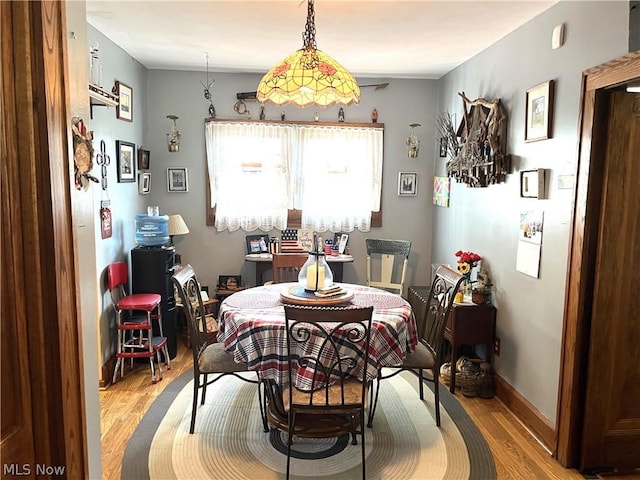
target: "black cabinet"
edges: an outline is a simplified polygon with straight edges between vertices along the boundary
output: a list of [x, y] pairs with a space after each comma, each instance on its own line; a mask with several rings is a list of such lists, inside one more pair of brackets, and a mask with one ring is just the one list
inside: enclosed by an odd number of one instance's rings
[[167, 345], [170, 358], [175, 358], [177, 351], [176, 302], [174, 296], [174, 291], [171, 277], [173, 273], [175, 249], [173, 246], [149, 247], [139, 246], [131, 249], [132, 293], [159, 293], [162, 298], [161, 310], [163, 334], [167, 337]]

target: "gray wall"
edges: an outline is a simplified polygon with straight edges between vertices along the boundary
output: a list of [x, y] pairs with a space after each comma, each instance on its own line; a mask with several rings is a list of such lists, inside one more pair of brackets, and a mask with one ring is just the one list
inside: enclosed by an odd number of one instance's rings
[[[108, 188], [104, 193], [99, 184], [92, 184], [91, 189], [95, 215], [99, 213], [101, 200], [111, 200], [110, 208], [112, 215], [112, 237], [102, 240], [99, 221], [94, 228], [97, 270], [100, 281], [100, 299], [101, 305], [99, 318], [98, 339], [100, 346], [100, 366], [115, 353], [115, 315], [111, 306], [110, 295], [106, 286], [105, 267], [115, 261], [129, 262], [129, 252], [135, 245], [135, 227], [134, 218], [136, 214], [146, 212], [147, 196], [138, 195], [137, 183], [119, 183], [117, 176], [117, 163], [116, 140], [134, 143], [137, 149], [145, 144], [147, 128], [147, 69], [94, 28], [88, 24], [87, 31], [86, 63], [81, 68], [88, 68], [89, 56], [89, 46], [97, 41], [100, 48], [99, 56], [103, 71], [103, 88], [110, 91], [117, 80], [133, 88], [133, 122], [116, 119], [116, 109], [112, 107], [97, 106], [93, 108], [93, 118], [89, 123], [89, 128], [93, 131], [94, 137], [93, 144], [96, 154], [99, 153], [101, 141], [105, 142], [106, 151], [110, 158], [110, 164], [107, 169]], [[93, 175], [100, 179], [100, 167], [94, 160]]]
[[[513, 171], [505, 183], [482, 189], [471, 189], [459, 184], [451, 184], [451, 209], [436, 208], [433, 215], [433, 262], [454, 263], [457, 249], [471, 250], [481, 255], [493, 278], [495, 286], [495, 301], [498, 310], [497, 333], [501, 340], [501, 355], [494, 360], [497, 372], [554, 424], [556, 415], [565, 285], [573, 194], [573, 189], [557, 189], [558, 175], [575, 173], [581, 71], [627, 53], [628, 2], [561, 2], [470, 60], [441, 79], [438, 93], [439, 111], [455, 112], [461, 119], [462, 103], [457, 93], [463, 91], [470, 97], [501, 98], [509, 114], [508, 150], [513, 156]], [[552, 139], [531, 143], [524, 143], [525, 94], [528, 88], [551, 79], [556, 80], [555, 113]], [[527, 276], [515, 270], [519, 212], [531, 209], [544, 210], [544, 225], [539, 279]], [[548, 181], [549, 196], [547, 200], [519, 198], [519, 170], [550, 168], [551, 177]], [[551, 32], [560, 22], [566, 25], [566, 44], [558, 50], [551, 50]], [[436, 168], [438, 174], [445, 174], [445, 163], [438, 158]]]
[[[205, 206], [206, 166], [204, 136], [204, 119], [207, 115], [208, 103], [204, 98], [201, 82], [206, 80], [206, 72], [161, 71], [153, 70], [148, 73], [148, 135], [151, 154], [152, 191], [149, 199], [165, 213], [181, 213], [190, 230], [189, 234], [175, 238], [176, 251], [182, 255], [182, 261], [193, 264], [203, 284], [215, 286], [220, 274], [241, 274], [244, 282], [254, 285], [255, 266], [244, 261], [246, 231], [219, 232], [205, 224]], [[388, 80], [390, 84], [385, 90], [363, 89], [360, 105], [345, 107], [346, 122], [369, 122], [371, 110], [377, 107], [380, 123], [385, 123], [383, 182], [383, 227], [366, 232], [350, 232], [349, 246], [355, 262], [344, 266], [344, 281], [363, 284], [366, 276], [364, 239], [368, 237], [406, 239], [413, 242], [407, 284], [425, 284], [430, 278], [430, 237], [433, 158], [435, 152], [432, 117], [436, 106], [436, 82], [431, 80], [358, 79], [360, 84], [377, 83]], [[210, 73], [215, 82], [212, 91], [218, 118], [241, 118], [233, 109], [237, 92], [255, 91], [261, 76], [253, 74]], [[166, 193], [166, 169], [173, 166], [188, 167], [189, 193]], [[267, 119], [279, 119], [281, 111], [285, 110], [286, 120], [313, 120], [314, 108], [301, 109], [289, 106], [283, 109], [267, 104], [265, 111]], [[397, 178], [400, 171], [418, 172], [418, 197], [397, 197]], [[179, 115], [178, 126], [183, 135], [179, 153], [168, 153], [165, 136], [171, 125], [168, 114]], [[405, 140], [410, 132], [409, 123], [423, 124], [415, 130], [423, 142], [418, 159], [408, 159]], [[321, 121], [337, 121], [338, 107], [317, 110]], [[329, 201], [349, 201], [348, 192], [332, 192], [329, 185]], [[255, 102], [247, 102], [252, 118], [258, 119], [260, 105]], [[280, 231], [272, 231], [271, 236], [280, 236]]]

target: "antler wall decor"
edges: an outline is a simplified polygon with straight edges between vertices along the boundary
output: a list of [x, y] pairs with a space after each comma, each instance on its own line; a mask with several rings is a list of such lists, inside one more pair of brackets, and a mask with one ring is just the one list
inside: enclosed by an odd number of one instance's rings
[[438, 118], [438, 127], [443, 137], [447, 139], [447, 153], [451, 159], [446, 166], [447, 175], [472, 187], [484, 187], [490, 184], [505, 182], [506, 175], [511, 171], [511, 155], [506, 153], [506, 147], [507, 113], [500, 99], [491, 101], [481, 98], [471, 101], [463, 91], [459, 94], [463, 101], [463, 118], [457, 131], [453, 134], [450, 115], [446, 114]]

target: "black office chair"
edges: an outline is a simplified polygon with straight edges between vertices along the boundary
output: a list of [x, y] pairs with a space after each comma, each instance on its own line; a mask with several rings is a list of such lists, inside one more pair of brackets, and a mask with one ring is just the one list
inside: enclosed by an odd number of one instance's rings
[[384, 367], [392, 372], [383, 376], [382, 370], [378, 372], [375, 391], [375, 399], [370, 404], [368, 420], [368, 427], [372, 426], [379, 395], [380, 381], [392, 377], [405, 370], [411, 370], [417, 373], [419, 380], [419, 389], [420, 399], [424, 401], [423, 385], [424, 381], [423, 370], [431, 370], [431, 378], [426, 379], [434, 383], [434, 391], [436, 418], [436, 425], [440, 427], [439, 380], [439, 375], [444, 337], [444, 331], [455, 296], [463, 280], [462, 275], [443, 265], [437, 269], [428, 298], [429, 302], [423, 318], [419, 319], [418, 332], [422, 334], [414, 352], [407, 355], [402, 365], [395, 367]]

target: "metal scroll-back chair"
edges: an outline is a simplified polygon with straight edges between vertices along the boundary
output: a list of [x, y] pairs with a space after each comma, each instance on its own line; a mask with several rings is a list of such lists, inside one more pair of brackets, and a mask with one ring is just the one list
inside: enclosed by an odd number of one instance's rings
[[[367, 272], [366, 285], [391, 291], [400, 295], [404, 293], [404, 285], [408, 263], [408, 259], [411, 248], [411, 242], [404, 240], [370, 239], [366, 239], [367, 259], [366, 257]], [[380, 262], [380, 275], [374, 277], [373, 273], [374, 269], [373, 262], [373, 258], [379, 258]], [[400, 262], [400, 272], [394, 278], [394, 267]]]
[[[265, 414], [265, 405], [259, 379], [253, 380], [240, 375], [238, 373], [248, 371], [247, 365], [243, 363], [236, 363], [232, 354], [225, 351], [222, 343], [210, 343], [207, 333], [207, 313], [203, 304], [200, 285], [192, 266], [187, 264], [174, 273], [172, 280], [179, 294], [188, 326], [193, 357], [193, 366], [194, 384], [190, 430], [190, 434], [194, 433], [197, 408], [198, 392], [202, 389], [201, 405], [205, 405], [206, 387], [226, 375], [232, 375], [245, 382], [258, 384], [258, 395], [264, 431], [268, 431]], [[215, 375], [212, 379], [207, 378], [211, 374]]]
[[[112, 382], [115, 383], [119, 371], [121, 379], [124, 374], [124, 364], [126, 359], [130, 359], [132, 367], [134, 358], [149, 358], [151, 370], [152, 384], [162, 379], [162, 370], [160, 360], [160, 352], [162, 352], [168, 369], [170, 369], [170, 360], [167, 347], [167, 340], [162, 331], [161, 304], [161, 295], [154, 293], [143, 293], [127, 294], [128, 269], [124, 262], [115, 262], [107, 266], [107, 279], [113, 307], [116, 313], [117, 329], [116, 365], [114, 371]], [[157, 320], [159, 335], [153, 335], [153, 319]], [[157, 357], [158, 372], [156, 375], [154, 361]]]
[[[365, 459], [365, 432], [364, 423], [368, 388], [367, 371], [369, 367], [369, 350], [373, 307], [360, 308], [300, 307], [285, 305], [288, 372], [288, 383], [284, 388], [282, 398], [288, 419], [286, 427], [288, 435], [287, 462], [286, 478], [289, 479], [293, 435], [315, 437], [319, 426], [325, 425], [333, 433], [321, 436], [338, 436], [350, 432], [356, 445], [356, 434], [361, 434], [362, 478], [366, 478]], [[301, 389], [296, 386], [296, 377], [302, 370], [310, 388]], [[309, 432], [302, 426], [309, 426]]]
[[424, 401], [423, 384], [425, 379], [423, 375], [423, 370], [429, 370], [432, 376], [426, 379], [434, 383], [434, 390], [436, 425], [440, 427], [439, 376], [444, 337], [444, 331], [456, 293], [463, 280], [461, 275], [445, 266], [440, 266], [437, 270], [428, 296], [429, 302], [424, 317], [416, 320], [422, 322], [417, 326], [421, 336], [414, 352], [407, 355], [402, 365], [395, 367], [385, 367], [384, 372], [391, 371], [383, 375], [383, 370], [379, 370], [376, 382], [374, 401], [370, 405], [368, 421], [368, 427], [372, 426], [378, 399], [380, 381], [392, 377], [404, 370], [410, 370], [415, 371], [419, 379], [419, 389], [420, 399]]

